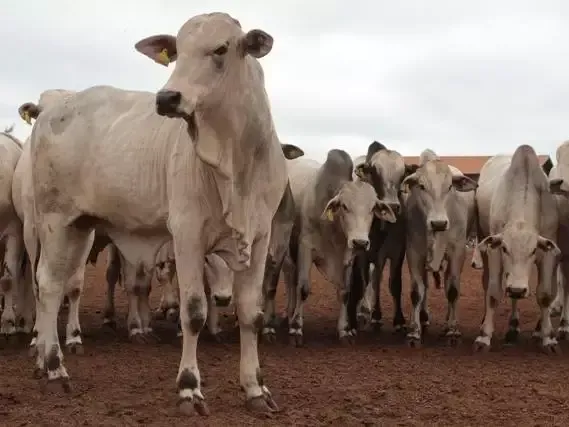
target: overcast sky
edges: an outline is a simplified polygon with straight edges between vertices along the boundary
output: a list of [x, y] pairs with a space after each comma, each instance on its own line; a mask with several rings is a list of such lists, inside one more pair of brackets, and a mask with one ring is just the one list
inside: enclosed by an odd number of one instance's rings
[[175, 33], [189, 17], [205, 12], [224, 11], [239, 19], [245, 31], [259, 27], [274, 36], [273, 52], [261, 60], [278, 133], [281, 140], [301, 146], [309, 157], [322, 160], [330, 148], [341, 148], [353, 155], [364, 154], [370, 141], [377, 139], [407, 155], [415, 155], [429, 146], [441, 155], [493, 154], [513, 151], [518, 144], [529, 143], [540, 153], [553, 155], [558, 144], [569, 138], [569, 1], [526, 1], [388, 0], [262, 0], [193, 1], [189, 0], [31, 0], [6, 2], [0, 18], [0, 127], [16, 123], [15, 134], [24, 139], [32, 129], [17, 116], [17, 107], [25, 101], [36, 101], [43, 90], [57, 88], [78, 90], [103, 83], [123, 88], [156, 91], [163, 85], [174, 67], [161, 67], [135, 51], [133, 45], [140, 39], [157, 33]]

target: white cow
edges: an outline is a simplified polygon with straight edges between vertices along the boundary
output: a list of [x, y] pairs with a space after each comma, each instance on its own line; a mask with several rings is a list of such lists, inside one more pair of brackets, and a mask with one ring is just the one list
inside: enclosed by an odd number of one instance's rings
[[557, 277], [557, 293], [555, 298], [551, 305], [552, 315], [561, 315], [558, 331], [558, 339], [565, 339], [569, 338], [569, 284], [566, 279], [569, 275], [569, 201], [567, 197], [569, 194], [569, 141], [565, 141], [556, 149], [556, 157], [557, 165], [550, 170], [549, 175], [550, 183], [559, 194], [555, 196], [558, 208], [559, 222], [559, 227], [557, 237], [557, 242], [562, 253], [562, 257], [556, 273]]
[[0, 295], [4, 295], [3, 301], [4, 307], [0, 319], [0, 341], [7, 340], [17, 332], [17, 326], [24, 327], [21, 323], [23, 319], [15, 310], [16, 301], [16, 297], [20, 296], [23, 285], [24, 272], [22, 269], [25, 253], [23, 238], [22, 224], [15, 211], [12, 200], [12, 182], [17, 163], [22, 153], [22, 144], [11, 133], [14, 128], [10, 128], [0, 134], [0, 259], [2, 263], [0, 270]]
[[460, 294], [460, 279], [466, 253], [466, 244], [468, 232], [474, 223], [474, 193], [476, 182], [462, 174], [459, 170], [446, 164], [431, 150], [425, 150], [421, 155], [420, 168], [403, 180], [401, 187], [403, 192], [407, 193], [406, 208], [407, 229], [406, 246], [407, 262], [412, 282], [411, 301], [413, 306], [407, 339], [411, 346], [420, 346], [424, 319], [421, 311], [426, 312], [424, 301], [426, 295], [428, 272], [439, 272], [444, 259], [448, 263], [444, 273], [444, 287], [448, 303], [447, 320], [445, 335], [453, 345], [461, 335], [457, 317], [457, 305]]
[[180, 408], [185, 413], [195, 408], [201, 415], [208, 412], [202, 392], [196, 353], [199, 334], [206, 320], [207, 303], [203, 280], [205, 257], [208, 253], [218, 253], [235, 273], [234, 290], [240, 327], [241, 356], [240, 377], [250, 410], [265, 412], [277, 409], [261, 374], [258, 357], [256, 332], [262, 327], [261, 294], [271, 223], [287, 183], [285, 160], [275, 131], [261, 67], [257, 59], [270, 53], [273, 38], [262, 30], [243, 31], [238, 21], [223, 12], [194, 16], [183, 25], [176, 36], [158, 35], [141, 40], [135, 46], [138, 51], [164, 65], [177, 60], [172, 74], [163, 89], [156, 94], [98, 86], [79, 92], [70, 101], [42, 113], [37, 119], [31, 137], [35, 212], [40, 249], [37, 277], [41, 305], [38, 367], [47, 369], [48, 380], [68, 384], [69, 378], [59, 346], [56, 325], [58, 308], [65, 290], [76, 286], [92, 243], [91, 232], [94, 227], [101, 228], [113, 241], [121, 253], [134, 265], [140, 258], [150, 265], [161, 245], [173, 238], [179, 283], [183, 348], [177, 379]]
[[485, 314], [480, 333], [475, 342], [475, 350], [486, 350], [490, 347], [494, 329], [494, 314], [504, 288], [506, 295], [511, 299], [512, 309], [506, 341], [514, 342], [519, 336], [519, 315], [517, 307], [518, 300], [530, 296], [529, 279], [533, 263], [537, 264], [539, 273], [536, 294], [541, 313], [537, 328], [544, 349], [554, 352], [557, 348], [557, 341], [552, 335], [552, 326], [550, 316], [550, 305], [555, 296], [554, 278], [561, 251], [555, 242], [558, 225], [558, 218], [555, 201], [547, 177], [541, 167], [534, 149], [527, 145], [520, 145], [512, 155], [497, 155], [489, 159], [481, 169], [476, 196], [479, 220], [479, 243], [476, 249], [483, 258], [483, 284], [485, 292]]
[[296, 290], [294, 300], [289, 299], [289, 333], [291, 341], [297, 345], [302, 345], [303, 327], [303, 305], [309, 294], [310, 272], [313, 263], [329, 281], [335, 285], [340, 305], [340, 311], [338, 321], [338, 333], [341, 341], [349, 343], [353, 340], [354, 330], [349, 326], [347, 308], [350, 289], [351, 268], [356, 252], [367, 250], [369, 246], [368, 234], [374, 215], [389, 222], [395, 222], [394, 213], [388, 204], [379, 200], [370, 184], [352, 179], [353, 163], [348, 154], [341, 150], [330, 150], [323, 165], [307, 159], [300, 159], [289, 162], [289, 178], [298, 214], [296, 228], [291, 245], [292, 264], [287, 267], [285, 276], [290, 294]]

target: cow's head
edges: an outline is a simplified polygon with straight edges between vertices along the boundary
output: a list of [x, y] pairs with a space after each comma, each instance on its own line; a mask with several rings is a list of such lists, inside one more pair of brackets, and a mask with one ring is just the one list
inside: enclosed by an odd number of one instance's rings
[[483, 253], [487, 253], [489, 258], [494, 257], [500, 257], [505, 285], [506, 296], [516, 299], [528, 297], [530, 293], [529, 281], [532, 267], [537, 258], [541, 259], [542, 266], [550, 272], [541, 277], [553, 277], [561, 252], [555, 242], [536, 233], [535, 229], [522, 220], [509, 225], [500, 233], [488, 236], [479, 243], [477, 249]]
[[366, 182], [358, 181], [350, 181], [343, 184], [338, 192], [333, 198], [329, 200], [322, 214], [321, 218], [326, 221], [335, 222], [339, 225], [347, 240], [347, 247], [351, 250], [367, 250], [370, 244], [369, 239], [369, 232], [374, 215], [381, 219], [392, 223], [396, 221], [395, 215], [389, 204], [378, 199], [372, 186]]
[[257, 63], [249, 61], [251, 57], [262, 58], [272, 50], [273, 38], [263, 30], [255, 29], [245, 33], [238, 21], [227, 14], [215, 12], [196, 16], [188, 20], [179, 30], [177, 36], [167, 35], [157, 35], [146, 38], [136, 43], [135, 47], [138, 51], [165, 66], [175, 61], [175, 67], [167, 83], [156, 95], [156, 107], [157, 113], [164, 116], [191, 119], [196, 110], [207, 111], [219, 107], [222, 101], [233, 97], [238, 100], [232, 104], [237, 105], [249, 96], [247, 83], [250, 79], [262, 77], [262, 71]]
[[399, 195], [401, 183], [405, 178], [415, 172], [418, 166], [405, 164], [403, 157], [396, 151], [388, 149], [382, 144], [375, 141], [368, 147], [368, 153], [364, 162], [356, 166], [355, 171], [356, 175], [362, 180], [372, 184], [376, 191], [378, 198], [388, 203], [396, 215], [401, 214], [401, 201]]
[[449, 219], [447, 214], [446, 205], [447, 198], [454, 190], [463, 192], [472, 191], [477, 188], [477, 183], [471, 179], [463, 175], [453, 175], [448, 165], [437, 159], [426, 162], [412, 174], [405, 178], [402, 184], [402, 191], [407, 192], [411, 192], [415, 195], [426, 218], [426, 226], [429, 231], [434, 232], [446, 231], [449, 227]]

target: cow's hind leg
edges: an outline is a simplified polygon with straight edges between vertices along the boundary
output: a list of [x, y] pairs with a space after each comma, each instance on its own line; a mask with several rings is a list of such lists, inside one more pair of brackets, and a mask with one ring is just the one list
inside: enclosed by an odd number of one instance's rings
[[458, 308], [458, 302], [460, 295], [460, 278], [466, 254], [465, 247], [465, 242], [456, 246], [452, 252], [448, 265], [445, 272], [445, 291], [447, 299], [448, 308], [447, 315], [447, 322], [445, 330], [445, 335], [448, 341], [448, 345], [457, 345], [462, 335], [459, 327], [457, 314]]
[[275, 301], [279, 278], [280, 273], [284, 260], [284, 254], [280, 258], [280, 260], [274, 261], [268, 257], [263, 282], [264, 304], [264, 322], [262, 334], [265, 342], [272, 343], [276, 341], [277, 320], [275, 310]]
[[425, 298], [427, 288], [424, 281], [425, 273], [425, 261], [424, 257], [418, 254], [409, 253], [408, 256], [408, 262], [411, 279], [411, 296], [412, 309], [409, 328], [406, 336], [408, 345], [412, 347], [420, 347], [422, 339], [423, 319], [421, 315], [423, 311], [423, 302]]
[[14, 309], [15, 295], [19, 292], [22, 285], [21, 263], [24, 247], [22, 236], [9, 233], [6, 239], [6, 245], [3, 263], [3, 276], [0, 280], [0, 284], [4, 294], [4, 309], [0, 318], [0, 340], [11, 340], [15, 337], [16, 331], [16, 314]]
[[390, 259], [390, 269], [389, 286], [391, 295], [393, 299], [394, 314], [393, 321], [394, 332], [398, 333], [401, 332], [405, 332], [406, 320], [403, 313], [402, 304], [402, 270], [404, 259], [404, 253], [396, 259]]
[[257, 341], [257, 335], [263, 326], [264, 317], [261, 308], [262, 284], [269, 240], [266, 236], [254, 243], [251, 252], [251, 266], [246, 270], [235, 274], [234, 288], [240, 331], [240, 383], [246, 394], [247, 408], [252, 411], [266, 413], [278, 410], [269, 390], [265, 384], [259, 363]]
[[519, 312], [518, 303], [518, 299], [511, 299], [511, 311], [509, 320], [508, 325], [508, 330], [505, 336], [505, 340], [506, 344], [513, 344], [517, 342], [519, 338], [520, 330]]
[[42, 227], [40, 231], [41, 253], [37, 272], [40, 322], [38, 340], [38, 368], [46, 368], [48, 384], [56, 382], [61, 383], [65, 391], [69, 391], [69, 377], [63, 362], [63, 354], [60, 347], [57, 329], [57, 322], [58, 312], [64, 295], [69, 285], [79, 287], [78, 282], [83, 280], [83, 274], [86, 260], [93, 242], [91, 230], [78, 229], [75, 225], [68, 225], [63, 217], [56, 214], [44, 214]]
[[108, 246], [106, 275], [107, 287], [107, 296], [105, 308], [104, 310], [103, 325], [111, 330], [115, 330], [117, 326], [116, 321], [115, 299], [114, 301], [116, 285], [119, 282], [121, 274], [121, 260], [116, 246], [112, 244]]
[[310, 287], [310, 271], [312, 264], [312, 249], [301, 241], [299, 245], [296, 272], [297, 276], [295, 282], [296, 282], [295, 293], [296, 293], [295, 300], [296, 304], [292, 318], [289, 318], [289, 342], [297, 346], [302, 346], [304, 342], [303, 337], [303, 312], [304, 304], [307, 298]]

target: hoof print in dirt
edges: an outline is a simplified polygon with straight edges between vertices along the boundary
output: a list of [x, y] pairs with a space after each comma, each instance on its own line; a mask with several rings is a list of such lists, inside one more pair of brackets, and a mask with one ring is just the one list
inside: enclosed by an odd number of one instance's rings
[[178, 409], [182, 415], [189, 416], [193, 415], [196, 413], [201, 416], [209, 416], [210, 412], [205, 400], [196, 398], [192, 399], [185, 399], [178, 403]]

